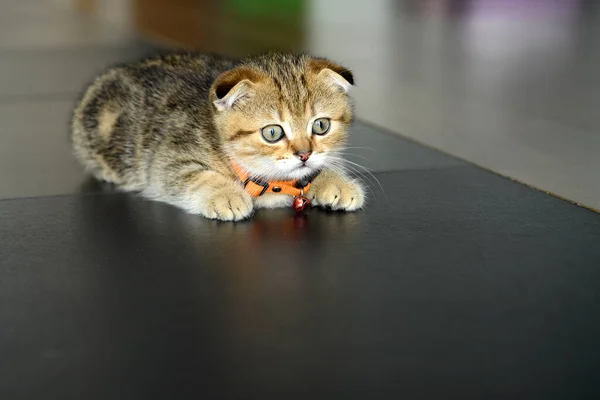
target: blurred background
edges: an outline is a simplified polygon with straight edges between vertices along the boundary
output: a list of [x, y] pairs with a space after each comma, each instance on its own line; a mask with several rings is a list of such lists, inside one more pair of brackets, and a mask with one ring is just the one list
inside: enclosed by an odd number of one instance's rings
[[81, 172], [70, 157], [67, 140], [69, 111], [78, 95], [94, 75], [108, 64], [135, 59], [159, 47], [184, 47], [240, 57], [267, 50], [304, 51], [338, 61], [353, 70], [358, 84], [353, 92], [360, 120], [588, 207], [600, 209], [600, 27], [599, 1], [593, 0], [133, 0], [0, 0], [0, 197], [29, 196], [46, 186], [50, 195], [60, 182], [78, 182]]

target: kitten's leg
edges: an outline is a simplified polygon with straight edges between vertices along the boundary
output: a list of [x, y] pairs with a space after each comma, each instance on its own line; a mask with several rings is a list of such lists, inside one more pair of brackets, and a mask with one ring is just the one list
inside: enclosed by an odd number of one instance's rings
[[[160, 174], [160, 178], [154, 178], [152, 183], [143, 193], [148, 197], [173, 204], [193, 214], [199, 214], [208, 218], [229, 221], [235, 221], [245, 219], [251, 215], [253, 208], [252, 198], [239, 183], [229, 177], [214, 171], [206, 170], [198, 170], [192, 171], [182, 168], [176, 171]], [[166, 168], [165, 172], [170, 170]]]
[[337, 210], [353, 211], [363, 207], [365, 199], [364, 189], [357, 181], [349, 177], [333, 171], [325, 169], [312, 182], [307, 194], [311, 201], [312, 205], [326, 207]]

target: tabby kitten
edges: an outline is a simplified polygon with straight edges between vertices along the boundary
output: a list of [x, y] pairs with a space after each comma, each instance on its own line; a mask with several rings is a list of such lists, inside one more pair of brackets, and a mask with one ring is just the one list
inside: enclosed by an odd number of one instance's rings
[[[347, 93], [353, 83], [352, 73], [329, 60], [304, 55], [270, 54], [250, 58], [237, 62], [208, 55], [188, 53], [157, 56], [129, 65], [114, 67], [97, 78], [87, 90], [74, 112], [72, 122], [72, 139], [75, 155], [90, 173], [98, 179], [113, 183], [123, 190], [139, 192], [146, 197], [175, 205], [189, 212], [220, 220], [239, 220], [249, 217], [255, 208], [291, 206], [294, 188], [307, 187], [306, 195], [314, 205], [350, 211], [362, 208], [365, 198], [362, 186], [339, 168], [339, 154], [345, 143], [352, 118], [352, 107]], [[291, 181], [296, 183], [283, 193], [272, 183], [267, 193], [248, 190], [246, 177], [261, 189], [264, 182]]]

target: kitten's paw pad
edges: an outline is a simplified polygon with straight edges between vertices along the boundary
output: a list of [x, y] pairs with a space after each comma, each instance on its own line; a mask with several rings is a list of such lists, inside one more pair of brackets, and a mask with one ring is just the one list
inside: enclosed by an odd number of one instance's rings
[[309, 195], [314, 205], [329, 207], [334, 210], [340, 210], [353, 211], [363, 207], [365, 198], [363, 186], [354, 181], [350, 180], [348, 181], [338, 181], [330, 182], [325, 185], [316, 187]]
[[209, 197], [202, 208], [202, 214], [207, 217], [212, 219], [216, 219], [224, 221], [238, 221], [249, 217], [253, 210], [253, 204], [251, 196], [246, 191], [235, 191], [233, 192], [227, 188], [219, 189]]

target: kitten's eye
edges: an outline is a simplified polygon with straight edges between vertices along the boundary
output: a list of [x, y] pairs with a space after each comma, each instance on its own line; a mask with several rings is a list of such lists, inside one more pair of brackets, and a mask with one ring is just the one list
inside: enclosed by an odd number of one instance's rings
[[270, 143], [274, 143], [278, 141], [283, 138], [284, 135], [284, 131], [282, 127], [278, 125], [269, 125], [263, 128], [262, 127], [261, 133], [262, 137], [268, 142]]
[[312, 131], [313, 134], [319, 135], [323, 135], [327, 133], [329, 131], [331, 123], [330, 124], [330, 119], [326, 118], [319, 118], [313, 122]]

